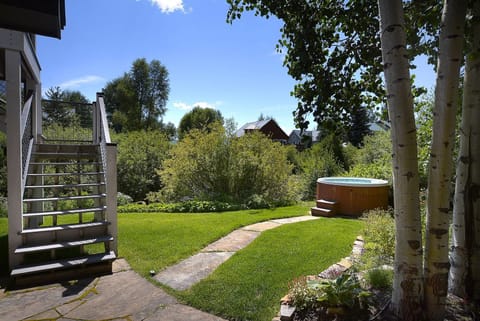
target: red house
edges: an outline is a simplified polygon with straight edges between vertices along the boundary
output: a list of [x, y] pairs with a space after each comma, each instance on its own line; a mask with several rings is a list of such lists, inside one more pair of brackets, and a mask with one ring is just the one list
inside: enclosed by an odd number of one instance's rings
[[235, 134], [238, 138], [250, 132], [257, 131], [261, 132], [272, 139], [273, 141], [277, 141], [283, 144], [287, 143], [289, 137], [282, 129], [277, 123], [274, 119], [260, 120], [262, 121], [251, 122], [247, 123], [238, 129]]

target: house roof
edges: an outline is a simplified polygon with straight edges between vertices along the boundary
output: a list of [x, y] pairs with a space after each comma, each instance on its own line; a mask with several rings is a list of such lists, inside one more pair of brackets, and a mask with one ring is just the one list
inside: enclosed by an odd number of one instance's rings
[[391, 127], [389, 123], [384, 121], [378, 120], [380, 121], [376, 121], [369, 124], [369, 129], [374, 132], [377, 131], [386, 131], [390, 129]]
[[267, 124], [270, 120], [271, 119], [266, 119], [268, 120], [264, 120], [246, 123], [235, 132], [236, 136], [239, 137], [243, 136], [245, 134], [245, 130], [253, 130], [257, 129], [258, 130], [260, 129]]
[[65, 9], [65, 0], [0, 0], [0, 28], [8, 29], [31, 33], [57, 38], [61, 38], [61, 32], [66, 24]]
[[288, 136], [283, 130], [276, 122], [274, 119], [265, 119], [267, 120], [263, 120], [252, 122], [250, 122], [245, 124], [236, 131], [235, 134], [236, 137], [240, 137], [244, 135], [245, 131], [254, 130], [261, 130], [268, 124], [272, 122], [276, 126], [279, 131], [281, 131], [282, 136], [284, 136], [288, 139]]
[[[318, 142], [320, 139], [320, 131], [316, 130], [310, 130], [312, 131], [307, 130], [305, 131], [303, 131], [303, 136], [308, 136], [312, 138], [312, 142]], [[295, 135], [299, 137], [300, 138], [302, 137], [301, 132], [301, 130], [293, 130], [290, 135], [290, 136]]]

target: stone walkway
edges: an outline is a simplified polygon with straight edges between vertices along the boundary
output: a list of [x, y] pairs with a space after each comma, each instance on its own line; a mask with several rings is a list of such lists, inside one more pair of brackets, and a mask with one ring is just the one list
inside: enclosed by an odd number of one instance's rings
[[44, 320], [67, 321], [99, 321], [103, 320], [120, 321], [226, 321], [220, 318], [179, 303], [175, 298], [169, 295], [143, 278], [131, 269], [126, 261], [118, 258], [114, 263], [113, 275], [81, 280], [74, 284], [66, 283], [9, 292], [0, 294], [0, 320], [5, 321], [23, 321]]
[[[113, 264], [113, 271], [111, 275], [52, 285], [7, 292], [2, 287], [0, 281], [0, 321], [36, 321], [41, 320], [64, 321], [100, 321], [104, 320], [115, 321], [227, 321], [218, 317], [179, 303], [175, 298], [151, 283], [133, 271], [124, 259], [117, 259]], [[182, 290], [187, 289], [197, 282], [206, 277], [237, 251], [245, 247], [263, 232], [285, 224], [317, 219], [311, 216], [298, 217], [272, 220], [247, 226], [233, 232], [208, 246], [199, 253], [167, 269], [156, 275], [155, 279], [175, 289]]]
[[220, 265], [227, 260], [237, 251], [247, 246], [264, 231], [286, 224], [318, 219], [318, 217], [310, 216], [295, 217], [282, 219], [277, 219], [250, 225], [234, 231], [222, 238], [206, 247], [197, 254], [180, 262], [179, 263], [164, 270], [154, 276], [156, 280], [176, 290], [186, 290], [195, 284], [208, 276]]

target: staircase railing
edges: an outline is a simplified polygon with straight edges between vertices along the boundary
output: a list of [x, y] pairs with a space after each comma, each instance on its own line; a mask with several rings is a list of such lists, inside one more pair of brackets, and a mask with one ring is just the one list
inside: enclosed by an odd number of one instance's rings
[[31, 156], [34, 141], [33, 128], [33, 114], [32, 103], [35, 95], [35, 91], [28, 91], [27, 98], [22, 110], [21, 115], [21, 126], [20, 130], [22, 138], [22, 191], [24, 191], [28, 170], [29, 161]]
[[117, 246], [117, 167], [116, 163], [117, 153], [117, 145], [111, 141], [108, 124], [106, 111], [104, 101], [103, 93], [97, 93], [97, 98], [94, 104], [93, 127], [93, 142], [100, 146], [101, 159], [104, 170], [104, 175], [106, 199], [106, 219], [109, 223], [108, 229], [110, 235], [114, 237], [110, 250], [114, 251], [118, 257]]
[[92, 144], [93, 128], [93, 103], [88, 103], [67, 101], [42, 99], [42, 103], [43, 129], [44, 143], [51, 143], [55, 144], [60, 143], [87, 144]]

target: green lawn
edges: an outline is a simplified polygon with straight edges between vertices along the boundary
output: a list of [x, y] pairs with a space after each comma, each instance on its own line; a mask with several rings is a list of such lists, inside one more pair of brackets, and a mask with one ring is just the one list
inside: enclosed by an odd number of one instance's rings
[[[302, 275], [319, 273], [324, 269], [350, 253], [355, 236], [359, 234], [363, 225], [362, 221], [350, 219], [330, 218], [322, 218], [318, 220], [285, 225], [265, 232], [246, 248], [238, 252], [211, 275], [188, 291], [178, 292], [172, 291], [175, 295], [189, 304], [202, 310], [233, 320], [244, 320], [259, 321], [270, 320], [279, 310], [279, 300], [287, 291], [288, 283], [293, 279]], [[150, 270], [158, 271], [196, 253], [208, 244], [236, 229], [257, 222], [278, 218], [306, 215], [311, 204], [304, 203], [300, 205], [266, 210], [252, 210], [220, 213], [186, 214], [153, 213], [143, 214], [119, 214], [119, 255], [127, 260], [135, 271], [147, 278]], [[0, 274], [7, 274], [7, 219], [0, 217]]]
[[335, 218], [323, 218], [318, 220], [284, 225], [278, 228], [265, 232], [247, 247], [237, 253], [222, 265], [208, 278], [195, 285], [188, 291], [176, 293], [188, 304], [200, 309], [228, 319], [237, 321], [244, 320], [259, 321], [270, 320], [279, 312], [279, 299], [287, 293], [289, 281], [303, 275], [317, 274], [351, 252], [354, 239], [359, 233], [363, 225], [363, 221]]
[[[270, 219], [296, 216], [307, 215], [312, 204], [304, 203], [294, 206], [272, 209], [239, 211], [231, 212], [194, 214], [190, 213], [180, 214], [163, 213], [133, 214], [118, 214], [119, 236], [119, 255], [126, 258], [132, 267], [143, 276], [147, 276], [150, 270], [160, 270], [174, 263], [195, 253], [208, 244], [218, 239], [239, 227]], [[6, 218], [0, 218], [0, 275], [6, 275], [8, 271], [8, 252], [7, 237], [8, 223]], [[62, 223], [70, 223], [68, 217]]]
[[130, 265], [143, 276], [147, 276], [150, 270], [158, 271], [183, 259], [188, 257], [237, 228], [258, 222], [278, 218], [307, 215], [311, 204], [304, 204], [274, 209], [240, 211], [219, 213], [189, 214], [119, 214], [119, 255], [126, 258]]

